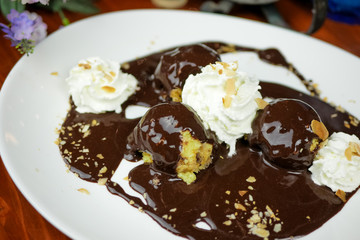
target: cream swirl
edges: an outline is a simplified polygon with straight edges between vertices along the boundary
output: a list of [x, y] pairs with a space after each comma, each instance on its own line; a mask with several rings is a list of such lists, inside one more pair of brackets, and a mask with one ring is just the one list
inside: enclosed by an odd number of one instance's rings
[[102, 113], [108, 111], [114, 111], [119, 114], [122, 110], [120, 105], [127, 100], [136, 90], [137, 85], [137, 81], [134, 76], [124, 73], [120, 70], [120, 64], [117, 62], [108, 60], [104, 60], [97, 57], [93, 57], [84, 60], [80, 60], [77, 65], [72, 68], [70, 72], [70, 75], [66, 80], [70, 88], [70, 93], [76, 107], [76, 111], [83, 113]]
[[252, 132], [251, 124], [258, 109], [256, 99], [261, 97], [259, 90], [260, 88], [258, 79], [238, 70], [238, 66], [237, 62], [226, 63], [224, 62], [218, 62], [215, 64], [211, 64], [204, 67], [201, 73], [194, 75], [190, 75], [186, 81], [182, 93], [182, 101], [193, 108], [203, 121], [205, 127], [214, 131], [220, 140], [228, 144], [230, 148], [229, 155], [233, 155], [236, 149], [235, 147], [237, 139]]
[[360, 184], [360, 141], [358, 137], [354, 135], [350, 135], [342, 132], [333, 133], [329, 138], [327, 142], [318, 152], [314, 160], [313, 164], [309, 169], [312, 173], [311, 177], [316, 184], [328, 186], [330, 188], [335, 192], [340, 189], [346, 192], [353, 192]]

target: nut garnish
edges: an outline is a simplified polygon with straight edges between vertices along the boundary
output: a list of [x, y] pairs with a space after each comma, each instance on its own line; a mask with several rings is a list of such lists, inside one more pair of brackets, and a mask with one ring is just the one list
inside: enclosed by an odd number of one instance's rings
[[99, 172], [101, 174], [108, 172], [107, 171], [107, 167], [105, 166], [101, 168]]
[[335, 194], [337, 196], [344, 202], [346, 202], [346, 194], [343, 190], [339, 189], [338, 189]]
[[100, 88], [106, 92], [111, 93], [113, 93], [117, 90], [113, 87], [109, 86], [103, 86]]
[[76, 190], [78, 191], [85, 194], [89, 195], [90, 194], [88, 190], [83, 188], [78, 189]]
[[328, 130], [327, 129], [323, 123], [316, 120], [312, 120], [311, 124], [311, 128], [312, 130], [320, 139], [324, 141], [328, 138], [329, 134]]
[[222, 99], [224, 108], [229, 108], [231, 104], [232, 100], [232, 97], [228, 95], [227, 95], [223, 98]]
[[357, 143], [353, 142], [349, 142], [349, 146], [354, 154], [355, 155], [360, 156], [360, 145]]
[[231, 220], [226, 220], [228, 221], [224, 221], [223, 224], [227, 226], [229, 226], [233, 223], [232, 222]]
[[99, 178], [98, 180], [98, 184], [101, 185], [105, 185], [105, 183], [106, 183], [108, 178]]
[[[225, 88], [226, 96], [222, 99], [223, 101], [224, 108], [229, 108], [231, 104], [232, 100], [231, 94], [232, 95], [236, 94], [235, 79], [233, 78], [229, 78], [225, 83]], [[225, 66], [224, 67], [225, 69]]]
[[256, 182], [256, 178], [252, 176], [250, 176], [245, 180], [248, 182], [252, 183]]
[[234, 78], [231, 78], [227, 79], [227, 80], [225, 84], [225, 91], [227, 95], [232, 95], [236, 93], [235, 84], [235, 80]]
[[255, 98], [255, 100], [257, 104], [259, 109], [264, 109], [269, 103], [260, 98]]
[[351, 161], [352, 156], [352, 152], [350, 146], [349, 147], [345, 149], [345, 153], [344, 154], [347, 160], [350, 161]]
[[360, 145], [354, 142], [349, 142], [349, 146], [345, 151], [345, 156], [347, 160], [351, 161], [352, 156], [360, 156]]
[[348, 121], [344, 121], [344, 126], [349, 129], [350, 129], [351, 126], [350, 125]]
[[80, 67], [83, 67], [85, 69], [91, 69], [91, 65], [87, 63], [83, 64], [85, 63], [81, 63], [77, 65]]
[[243, 205], [239, 203], [235, 203], [234, 205], [235, 209], [239, 210], [246, 211], [245, 205], [244, 207]]
[[241, 197], [245, 195], [248, 191], [246, 190], [242, 190], [238, 191], [238, 192]]

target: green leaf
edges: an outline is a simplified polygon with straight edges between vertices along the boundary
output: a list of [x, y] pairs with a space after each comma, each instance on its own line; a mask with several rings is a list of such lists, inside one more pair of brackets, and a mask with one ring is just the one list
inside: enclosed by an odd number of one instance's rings
[[63, 8], [73, 12], [76, 12], [86, 14], [94, 14], [99, 12], [99, 9], [94, 5], [92, 0], [67, 0], [65, 4], [64, 3]]
[[25, 9], [25, 5], [21, 4], [21, 0], [11, 1], [13, 0], [0, 0], [0, 6], [1, 12], [6, 18], [7, 14], [9, 14], [11, 9], [14, 9], [18, 11], [19, 12], [23, 12]]

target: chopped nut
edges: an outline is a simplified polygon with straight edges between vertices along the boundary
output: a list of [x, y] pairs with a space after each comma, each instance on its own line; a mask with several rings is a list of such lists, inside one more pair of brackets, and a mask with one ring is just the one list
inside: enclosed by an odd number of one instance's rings
[[132, 200], [130, 200], [129, 203], [130, 205], [134, 205], [136, 203]]
[[103, 86], [100, 88], [106, 92], [111, 93], [113, 93], [117, 90], [113, 87], [109, 86]]
[[228, 190], [225, 192], [227, 195], [230, 195], [231, 192]]
[[100, 159], [104, 159], [104, 156], [101, 154], [97, 154], [96, 157]]
[[107, 167], [105, 166], [101, 168], [99, 172], [101, 174], [105, 173], [107, 171]]
[[207, 213], [205, 211], [201, 213], [200, 216], [202, 217], [206, 217], [207, 215]]
[[353, 116], [349, 115], [350, 123], [352, 125], [356, 127], [359, 125], [360, 121], [356, 118]]
[[245, 195], [248, 191], [246, 190], [242, 190], [238, 191], [238, 192], [241, 197]]
[[269, 103], [260, 98], [256, 98], [255, 100], [257, 104], [259, 109], [264, 109]]
[[360, 145], [354, 142], [349, 142], [349, 146], [345, 151], [345, 156], [347, 160], [351, 161], [353, 155], [354, 156], [360, 156]]
[[83, 188], [81, 188], [76, 191], [78, 191], [85, 194], [89, 195], [90, 194], [88, 190]]
[[250, 176], [245, 180], [248, 182], [252, 183], [256, 182], [256, 178], [252, 176]]
[[279, 223], [278, 223], [274, 225], [273, 231], [277, 233], [281, 231], [282, 225]]
[[320, 139], [324, 141], [328, 138], [329, 134], [328, 130], [327, 129], [323, 123], [316, 120], [312, 120], [311, 124], [311, 128], [312, 130]]
[[234, 78], [229, 78], [225, 83], [225, 91], [227, 95], [234, 95], [236, 93], [235, 80]]
[[232, 222], [231, 220], [226, 220], [228, 221], [224, 221], [223, 224], [227, 226], [229, 226], [233, 223]]
[[121, 63], [121, 68], [124, 68], [122, 69], [126, 70], [130, 68], [130, 64], [126, 62], [122, 64]]
[[239, 203], [235, 203], [234, 205], [235, 209], [239, 210], [246, 211], [246, 209], [243, 205]]
[[253, 234], [263, 238], [266, 239], [270, 234], [271, 233], [267, 230], [263, 228], [256, 227], [252, 232]]
[[345, 113], [345, 109], [339, 105], [339, 106], [336, 107], [336, 110], [340, 112]]
[[171, 212], [176, 212], [177, 210], [177, 208], [173, 208], [173, 209], [168, 210]]
[[353, 142], [349, 142], [349, 147], [350, 147], [353, 154], [359, 156], [360, 156], [360, 145], [357, 143]]
[[105, 185], [105, 183], [106, 183], [108, 178], [99, 178], [98, 180], [98, 184], [101, 185]]
[[343, 202], [346, 202], [346, 194], [343, 190], [339, 189], [337, 190], [335, 195], [339, 197]]
[[347, 147], [344, 154], [347, 160], [350, 161], [351, 161], [352, 155], [353, 155], [352, 152], [350, 145], [348, 148]]
[[351, 126], [350, 125], [348, 121], [344, 121], [344, 126], [349, 129], [350, 129]]
[[91, 65], [86, 63], [87, 64], [81, 63], [77, 65], [80, 67], [82, 67], [87, 70], [90, 69], [91, 69]]
[[232, 98], [231, 96], [227, 95], [223, 98], [222, 99], [224, 108], [229, 108], [231, 106]]
[[93, 119], [91, 123], [91, 126], [95, 126], [97, 124], [97, 120]]

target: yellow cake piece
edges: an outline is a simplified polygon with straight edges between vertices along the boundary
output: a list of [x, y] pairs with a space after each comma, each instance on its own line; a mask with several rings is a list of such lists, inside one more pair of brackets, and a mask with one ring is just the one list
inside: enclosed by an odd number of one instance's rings
[[208, 143], [201, 143], [201, 141], [197, 139], [192, 137], [190, 131], [186, 130], [181, 132], [182, 146], [182, 150], [180, 154], [180, 159], [177, 165], [176, 170], [178, 177], [188, 184], [190, 184], [196, 180], [196, 176], [195, 173], [197, 173], [201, 170], [206, 169], [210, 165], [212, 161], [211, 156], [213, 146]]
[[[210, 143], [201, 143], [201, 141], [197, 139], [192, 137], [190, 131], [186, 130], [181, 132], [181, 149], [179, 162], [177, 163], [176, 170], [177, 176], [181, 179], [188, 184], [190, 184], [196, 180], [196, 175], [199, 171], [207, 168], [212, 162], [211, 155], [213, 147]], [[142, 150], [142, 159], [144, 162], [144, 164], [152, 164], [153, 162], [152, 155]]]

